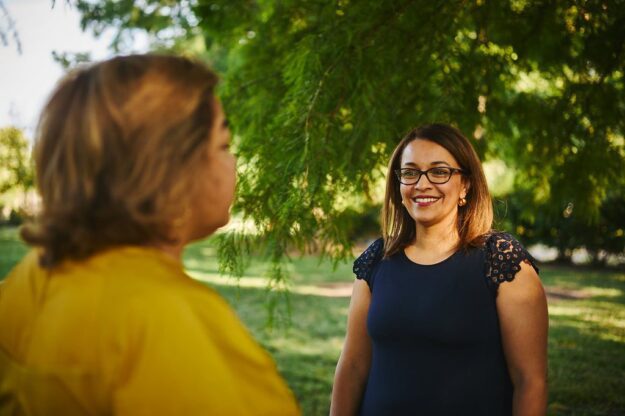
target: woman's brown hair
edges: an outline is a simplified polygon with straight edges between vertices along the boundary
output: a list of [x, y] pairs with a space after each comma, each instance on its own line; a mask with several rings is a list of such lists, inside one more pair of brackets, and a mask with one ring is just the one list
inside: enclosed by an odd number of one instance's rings
[[409, 132], [399, 143], [392, 154], [387, 173], [386, 190], [382, 215], [382, 228], [384, 240], [384, 256], [390, 256], [402, 249], [416, 239], [416, 227], [414, 221], [402, 204], [399, 181], [395, 174], [395, 170], [400, 168], [402, 154], [407, 145], [414, 140], [429, 140], [445, 148], [455, 158], [463, 172], [463, 178], [468, 184], [468, 190], [466, 198], [466, 205], [458, 207], [458, 219], [457, 223], [459, 238], [459, 247], [480, 246], [484, 243], [485, 237], [491, 230], [493, 219], [493, 207], [486, 180], [479, 157], [466, 137], [457, 129], [451, 126], [443, 124], [429, 124], [417, 128]]
[[133, 55], [115, 58], [73, 71], [62, 80], [43, 109], [36, 134], [34, 150], [37, 184], [42, 200], [42, 210], [35, 223], [23, 227], [21, 235], [27, 243], [42, 248], [41, 265], [51, 267], [66, 259], [82, 259], [108, 247], [123, 245], [141, 245], [172, 240], [172, 231], [176, 221], [185, 211], [194, 170], [206, 156], [203, 146], [208, 142], [214, 115], [214, 91], [218, 77], [202, 64], [183, 57], [152, 55]]

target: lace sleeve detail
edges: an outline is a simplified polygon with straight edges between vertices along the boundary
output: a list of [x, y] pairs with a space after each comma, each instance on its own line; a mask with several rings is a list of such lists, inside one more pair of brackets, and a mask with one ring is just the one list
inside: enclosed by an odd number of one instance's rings
[[370, 245], [354, 262], [353, 267], [353, 271], [357, 278], [365, 280], [368, 284], [371, 289], [373, 285], [373, 271], [378, 262], [382, 259], [383, 255], [384, 240], [380, 237]]
[[487, 240], [485, 246], [486, 253], [485, 262], [485, 266], [486, 276], [489, 283], [496, 290], [501, 283], [514, 280], [516, 274], [520, 271], [522, 262], [528, 262], [538, 273], [539, 269], [537, 266], [536, 261], [526, 249], [513, 237], [507, 233], [493, 233]]

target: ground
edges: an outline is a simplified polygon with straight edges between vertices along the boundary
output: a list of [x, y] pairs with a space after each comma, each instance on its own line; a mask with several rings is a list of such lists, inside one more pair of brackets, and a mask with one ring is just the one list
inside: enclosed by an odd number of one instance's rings
[[[211, 239], [189, 246], [184, 255], [185, 266], [192, 276], [217, 289], [230, 303], [254, 335], [271, 354], [300, 402], [305, 415], [327, 415], [335, 366], [342, 346], [353, 277], [350, 263], [339, 264], [335, 270], [328, 262], [313, 256], [296, 257], [286, 266], [291, 278], [290, 293], [284, 302], [280, 297], [268, 295], [264, 273], [267, 267], [262, 261], [253, 260], [245, 275], [239, 280], [221, 276], [218, 271], [215, 250]], [[548, 295], [550, 323], [549, 346], [549, 415], [625, 415], [625, 284], [625, 272], [542, 265], [540, 275]], [[17, 240], [16, 229], [0, 229], [0, 278], [4, 276], [28, 249]], [[268, 311], [272, 304], [277, 308], [272, 316]]]

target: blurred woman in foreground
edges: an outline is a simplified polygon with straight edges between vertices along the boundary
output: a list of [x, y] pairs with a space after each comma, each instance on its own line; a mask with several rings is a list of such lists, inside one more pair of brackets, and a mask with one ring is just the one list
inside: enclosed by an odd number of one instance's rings
[[213, 94], [218, 78], [203, 65], [181, 57], [146, 55], [119, 57], [71, 73], [59, 85], [42, 113], [34, 151], [43, 209], [37, 223], [22, 229], [23, 240], [35, 247], [0, 286], [0, 414], [12, 414], [252, 415], [288, 415], [300, 413], [293, 396], [276, 370], [273, 360], [252, 338], [219, 294], [185, 275], [180, 254], [189, 242], [206, 237], [228, 222], [235, 185], [235, 159], [229, 150], [230, 134], [220, 103]]

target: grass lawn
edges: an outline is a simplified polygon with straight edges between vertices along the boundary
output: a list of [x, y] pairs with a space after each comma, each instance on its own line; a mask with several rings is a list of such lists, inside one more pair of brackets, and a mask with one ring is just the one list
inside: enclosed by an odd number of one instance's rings
[[[285, 328], [282, 324], [272, 330], [267, 330], [267, 293], [262, 276], [265, 265], [254, 261], [239, 283], [219, 276], [214, 250], [209, 239], [187, 248], [184, 260], [190, 274], [216, 288], [232, 305], [260, 342], [270, 351], [301, 404], [305, 415], [325, 415], [328, 411], [334, 369], [342, 344], [349, 298], [348, 283], [352, 281], [351, 266], [346, 264], [333, 271], [330, 265], [313, 257], [296, 258], [288, 265], [293, 278], [290, 297], [291, 325]], [[541, 277], [549, 293], [550, 323], [549, 354], [550, 389], [549, 415], [625, 415], [625, 273], [588, 271], [580, 268], [553, 268], [545, 265], [541, 270]], [[25, 253], [25, 248], [17, 239], [15, 229], [0, 229], [0, 277], [5, 276], [11, 267]]]

